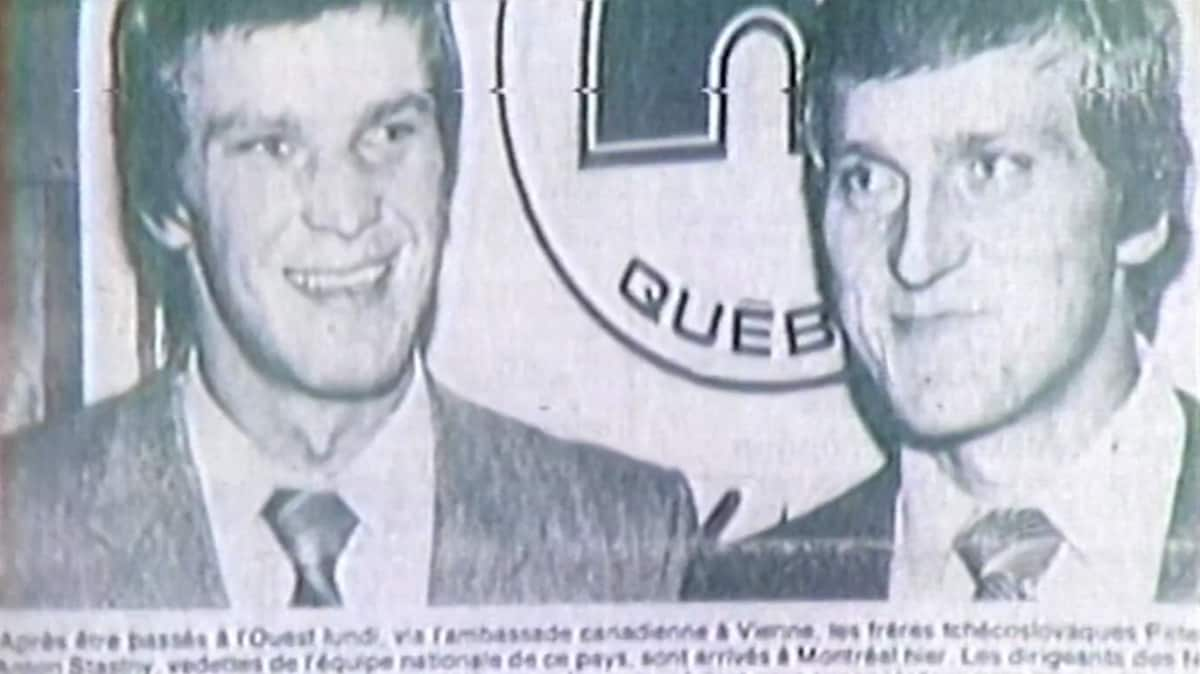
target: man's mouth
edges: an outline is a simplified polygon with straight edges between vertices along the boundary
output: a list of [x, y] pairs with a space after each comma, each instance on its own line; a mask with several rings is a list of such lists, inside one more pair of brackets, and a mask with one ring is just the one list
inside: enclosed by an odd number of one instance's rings
[[290, 284], [301, 292], [311, 297], [322, 299], [341, 295], [352, 296], [372, 292], [381, 287], [392, 272], [395, 260], [395, 255], [384, 259], [340, 269], [318, 268], [284, 268], [284, 275]]
[[903, 312], [896, 312], [892, 314], [892, 318], [895, 322], [904, 324], [911, 323], [915, 323], [932, 322], [953, 317], [967, 315], [963, 312], [943, 311], [937, 311]]
[[894, 313], [891, 317], [894, 327], [901, 333], [910, 335], [945, 329], [957, 326], [965, 326], [979, 316], [979, 312], [964, 310], [940, 310], [933, 311]]
[[945, 321], [953, 321], [975, 317], [984, 313], [984, 306], [979, 302], [974, 300], [960, 301], [952, 300], [948, 301], [931, 301], [923, 302], [917, 301], [899, 302], [891, 304], [889, 312], [891, 319], [895, 322], [903, 325], [922, 324], [933, 324]]

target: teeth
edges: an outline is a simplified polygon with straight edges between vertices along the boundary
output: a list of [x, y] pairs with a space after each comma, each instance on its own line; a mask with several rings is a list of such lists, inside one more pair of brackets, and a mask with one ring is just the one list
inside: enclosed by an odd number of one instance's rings
[[368, 289], [378, 283], [390, 270], [392, 264], [388, 262], [362, 266], [349, 270], [321, 271], [288, 269], [284, 271], [285, 277], [294, 285], [303, 291], [312, 294], [354, 293]]

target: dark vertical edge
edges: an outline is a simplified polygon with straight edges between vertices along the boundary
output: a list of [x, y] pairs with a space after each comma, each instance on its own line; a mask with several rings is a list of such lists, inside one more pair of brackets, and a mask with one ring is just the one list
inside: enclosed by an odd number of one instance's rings
[[136, 347], [139, 377], [145, 377], [157, 370], [162, 363], [161, 352], [166, 350], [160, 347], [169, 337], [163, 333], [158, 317], [161, 310], [154, 287], [149, 283], [147, 274], [138, 273], [135, 278], [136, 292]]
[[[0, 0], [0, 266], [0, 313], [0, 381], [7, 382], [13, 377], [5, 354], [11, 353], [13, 306], [9, 267], [12, 256], [12, 222], [13, 212], [9, 170], [10, 154], [9, 131], [11, 115], [9, 72], [11, 61], [11, 42], [9, 32], [11, 24], [11, 1]], [[10, 549], [13, 537], [5, 523], [5, 505], [8, 495], [8, 472], [3, 458], [5, 447], [0, 442], [0, 549]], [[0, 592], [5, 591], [4, 587], [0, 586]]]
[[10, 34], [13, 16], [12, 3], [8, 0], [0, 0], [0, 266], [0, 314], [0, 381], [6, 382], [11, 379], [10, 360], [4, 356], [13, 353], [13, 326], [15, 301], [10, 266], [14, 262], [13, 245], [13, 222], [15, 211], [12, 194], [10, 162], [13, 161], [10, 142], [13, 114], [10, 92], [10, 73], [13, 42]]
[[46, 418], [71, 412], [82, 405], [83, 346], [78, 141], [79, 82], [78, 63], [78, 30], [80, 6], [76, 0], [44, 0], [28, 10], [23, 22], [31, 34], [20, 41], [17, 75], [26, 106], [25, 121], [19, 128], [28, 135], [20, 142], [31, 161], [35, 181], [40, 182], [43, 210], [42, 223], [45, 251], [43, 304], [45, 325], [43, 372]]
[[83, 381], [82, 307], [78, 183], [64, 181], [47, 183], [43, 192], [46, 242], [45, 310], [45, 347], [43, 369], [45, 379], [46, 413], [48, 417], [78, 409], [82, 404]]

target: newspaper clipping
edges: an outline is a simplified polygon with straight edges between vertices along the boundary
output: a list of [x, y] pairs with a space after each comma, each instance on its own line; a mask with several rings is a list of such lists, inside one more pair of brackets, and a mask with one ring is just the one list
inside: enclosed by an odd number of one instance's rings
[[1200, 296], [1195, 162], [1200, 134], [1200, 5], [1194, 0], [3, 0], [0, 12], [0, 674], [390, 674], [394, 672], [594, 672], [823, 673], [1200, 672]]

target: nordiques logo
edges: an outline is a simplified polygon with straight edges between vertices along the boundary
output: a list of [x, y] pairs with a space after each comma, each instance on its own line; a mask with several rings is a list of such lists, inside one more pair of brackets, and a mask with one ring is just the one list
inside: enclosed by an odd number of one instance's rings
[[792, 119], [799, 96], [804, 42], [798, 26], [814, 9], [814, 0], [584, 0], [502, 0], [498, 11], [497, 78], [500, 121], [512, 170], [530, 225], [559, 277], [593, 318], [623, 344], [659, 367], [704, 385], [755, 391], [781, 391], [838, 381], [843, 364], [839, 338], [820, 292], [802, 189], [804, 167]]

